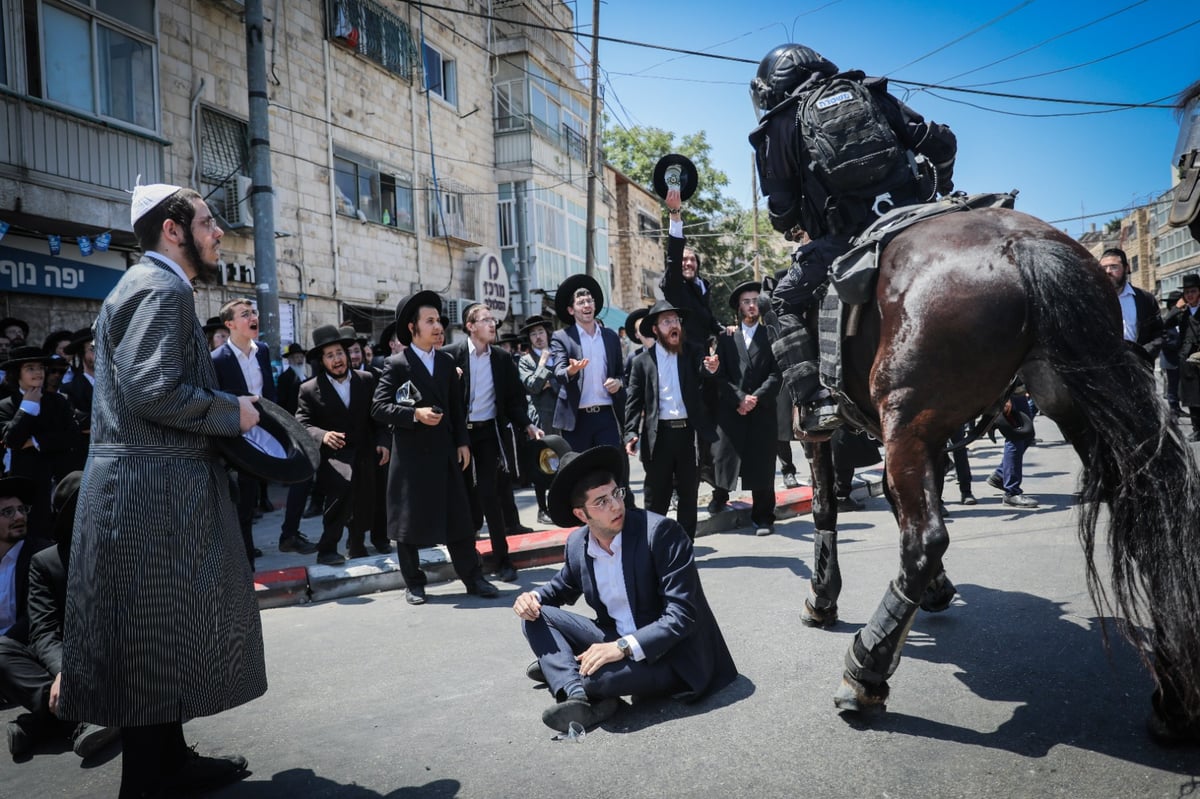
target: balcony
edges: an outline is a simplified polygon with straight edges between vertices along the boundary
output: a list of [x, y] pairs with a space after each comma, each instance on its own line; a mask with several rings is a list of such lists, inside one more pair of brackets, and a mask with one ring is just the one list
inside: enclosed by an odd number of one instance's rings
[[515, 116], [496, 119], [495, 148], [497, 168], [514, 168], [540, 166], [552, 172], [569, 178], [573, 175], [586, 174], [586, 138], [564, 124], [556, 131], [536, 119]]
[[169, 142], [149, 134], [134, 132], [49, 105], [37, 99], [18, 95], [0, 89], [0, 176], [109, 199], [126, 199], [140, 174], [143, 184], [162, 182], [164, 171], [164, 148]]

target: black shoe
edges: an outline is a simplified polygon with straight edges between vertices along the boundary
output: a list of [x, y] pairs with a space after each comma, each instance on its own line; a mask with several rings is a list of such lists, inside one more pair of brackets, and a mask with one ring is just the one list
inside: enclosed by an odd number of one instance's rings
[[526, 676], [533, 681], [537, 683], [546, 683], [546, 678], [538, 660], [534, 660], [526, 669]]
[[794, 472], [786, 472], [782, 474], [785, 487], [789, 489], [799, 488], [799, 482]]
[[977, 501], [973, 494], [968, 492], [963, 494], [961, 500], [961, 504], [971, 506], [976, 505]]
[[755, 535], [759, 537], [763, 537], [771, 535], [774, 533], [774, 526], [772, 522], [768, 524], [760, 525], [756, 525]]
[[264, 555], [263, 551], [257, 547], [253, 547], [251, 551], [251, 556], [255, 559], [262, 558]]
[[258, 509], [265, 513], [274, 511], [277, 509], [273, 503], [269, 499], [263, 498], [259, 504]]
[[213, 791], [247, 776], [247, 761], [243, 757], [236, 755], [217, 757], [200, 756], [190, 748], [186, 760], [178, 770], [163, 781], [162, 796], [173, 796], [184, 794], [190, 795]]
[[853, 512], [862, 510], [866, 507], [862, 503], [849, 496], [837, 497], [837, 508], [839, 512]]
[[379, 541], [373, 541], [372, 545], [379, 555], [385, 555], [392, 552], [392, 547], [391, 542], [387, 539], [383, 539]]
[[81, 723], [75, 727], [71, 735], [72, 747], [76, 755], [85, 759], [97, 753], [120, 737], [120, 727], [107, 727], [86, 723]]
[[1003, 481], [1000, 475], [996, 473], [992, 473], [987, 479], [986, 481], [988, 485], [998, 490], [1004, 490], [1004, 486]]
[[518, 522], [518, 523], [510, 527], [505, 533], [511, 535], [514, 534], [525, 534], [534, 532], [533, 528], [524, 525]]
[[16, 720], [8, 722], [7, 729], [8, 746], [11, 755], [14, 759], [27, 757], [32, 751], [35, 744], [34, 723], [32, 714], [21, 714]]
[[537, 516], [537, 520], [539, 524], [550, 526], [555, 526], [555, 523], [546, 510], [539, 510]]
[[323, 565], [336, 566], [344, 564], [347, 559], [336, 550], [331, 552], [319, 552], [316, 559], [318, 564]]
[[467, 585], [467, 593], [473, 595], [483, 598], [495, 598], [499, 596], [499, 590], [491, 583], [482, 577], [479, 577]]
[[710, 515], [716, 514], [725, 508], [728, 502], [728, 493], [719, 489], [715, 489], [712, 497], [706, 509]]
[[358, 545], [348, 545], [347, 552], [347, 558], [350, 559], [365, 558], [369, 554], [365, 546], [360, 544]]
[[310, 501], [309, 503], [303, 512], [302, 517], [305, 518], [311, 518], [322, 515], [322, 508], [316, 504]]
[[619, 707], [619, 700], [615, 698], [607, 698], [594, 703], [585, 698], [572, 697], [545, 710], [542, 715], [543, 722], [552, 729], [561, 732], [567, 732], [572, 722], [581, 725], [585, 730], [594, 727], [610, 718]]
[[1038, 502], [1034, 499], [1023, 494], [1006, 494], [1003, 500], [1003, 504], [1013, 507], [1022, 508], [1034, 508], [1038, 507]]
[[282, 552], [290, 552], [307, 555], [317, 552], [317, 545], [309, 540], [301, 532], [290, 536], [281, 537], [279, 541], [279, 550]]
[[414, 585], [410, 587], [406, 588], [405, 595], [406, 602], [411, 605], [420, 605], [425, 604], [426, 600], [425, 586]]
[[499, 566], [494, 575], [496, 579], [502, 582], [512, 583], [517, 581], [518, 577], [518, 570], [510, 563], [504, 563]]

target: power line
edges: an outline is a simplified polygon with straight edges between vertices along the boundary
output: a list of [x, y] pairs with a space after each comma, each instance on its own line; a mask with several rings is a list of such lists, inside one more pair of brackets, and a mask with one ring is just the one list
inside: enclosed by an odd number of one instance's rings
[[1168, 95], [1145, 104], [1123, 104], [1117, 107], [1112, 107], [1089, 111], [1045, 113], [1044, 114], [1012, 111], [994, 108], [963, 100], [943, 96], [933, 91], [927, 91], [926, 94], [948, 102], [965, 105], [979, 110], [1006, 115], [1029, 118], [1061, 118], [1105, 114], [1140, 108], [1171, 108], [1171, 105], [1155, 105], [1176, 96], [1174, 94]]
[[889, 71], [885, 76], [889, 75], [913, 65], [942, 51], [997, 23], [1005, 18], [1031, 4], [1035, 0], [1022, 0], [1024, 1], [972, 30], [929, 52], [901, 66]]
[[1054, 98], [986, 91], [984, 90], [944, 86], [935, 84], [892, 79], [891, 83], [903, 86], [912, 86], [928, 90], [933, 89], [1002, 98], [1068, 104], [1102, 106], [1121, 108], [1154, 108], [1173, 109], [1175, 104], [1159, 105], [1164, 99], [1176, 97], [1177, 92], [1162, 98], [1143, 103], [1132, 103]]

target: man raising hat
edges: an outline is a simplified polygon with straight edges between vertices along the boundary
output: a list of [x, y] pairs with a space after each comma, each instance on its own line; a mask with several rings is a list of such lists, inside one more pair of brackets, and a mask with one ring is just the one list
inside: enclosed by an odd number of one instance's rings
[[388, 359], [375, 393], [371, 414], [377, 424], [392, 426], [392, 457], [388, 477], [388, 537], [397, 541], [397, 559], [406, 584], [406, 601], [414, 606], [426, 603], [426, 576], [420, 569], [419, 548], [445, 544], [457, 575], [471, 594], [492, 599], [499, 595], [498, 589], [484, 578], [474, 539], [475, 532], [462, 473], [472, 463], [461, 383], [452, 356], [438, 350], [444, 340], [441, 297], [431, 291], [421, 291], [402, 300], [397, 306], [396, 335], [406, 349]]
[[[618, 709], [620, 695], [671, 696], [692, 702], [731, 683], [737, 676], [737, 669], [705, 597], [693, 557], [692, 542], [677, 522], [644, 510], [626, 508], [622, 500], [626, 489], [616, 485], [625, 457], [616, 447], [598, 447], [581, 454], [567, 453], [550, 488], [549, 507], [555, 522], [565, 527], [583, 523], [567, 537], [563, 567], [549, 583], [517, 597], [512, 609], [523, 620], [523, 631], [538, 660], [525, 670], [530, 679], [546, 683], [556, 702], [543, 713], [543, 722], [555, 730], [566, 731], [573, 721], [587, 728], [601, 723]], [[561, 608], [582, 596], [596, 615], [595, 621]]]
[[60, 716], [122, 729], [122, 797], [210, 790], [246, 775], [244, 757], [201, 757], [185, 744], [183, 721], [217, 713], [260, 697], [267, 689], [260, 618], [251, 575], [223, 467], [214, 454], [214, 437], [236, 438], [259, 422], [254, 396], [238, 397], [218, 390], [207, 343], [195, 313], [192, 280], [212, 280], [219, 274], [221, 229], [202, 197], [193, 190], [159, 184], [134, 188], [131, 222], [144, 256], [125, 272], [103, 303], [95, 328], [96, 369], [91, 446], [79, 493], [65, 616]]
[[701, 381], [718, 371], [718, 356], [705, 356], [703, 350], [684, 338], [681, 311], [666, 300], [660, 300], [648, 312], [638, 327], [648, 328], [658, 343], [634, 358], [630, 371], [625, 430], [626, 453], [633, 455], [640, 449], [645, 471], [644, 486], [646, 509], [661, 515], [667, 514], [673, 489], [678, 490], [677, 520], [691, 539], [695, 537], [697, 521], [697, 499], [699, 479], [696, 442], [697, 435], [705, 445], [717, 442], [718, 436], [701, 396]]

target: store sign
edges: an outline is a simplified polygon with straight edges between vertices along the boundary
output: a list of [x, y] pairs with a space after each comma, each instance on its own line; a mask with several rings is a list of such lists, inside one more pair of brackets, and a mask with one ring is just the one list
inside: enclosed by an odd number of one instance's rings
[[117, 252], [95, 253], [86, 259], [67, 257], [68, 248], [74, 245], [63, 245], [59, 255], [49, 255], [46, 240], [8, 235], [0, 246], [0, 292], [8, 292], [69, 297], [84, 299], [104, 299], [115, 286], [125, 272], [125, 258]]
[[245, 264], [229, 263], [227, 262], [222, 264], [222, 268], [223, 284], [237, 283], [256, 284], [256, 274], [254, 264]]
[[510, 304], [508, 273], [500, 257], [493, 252], [485, 251], [478, 261], [475, 282], [475, 297], [491, 309], [498, 322], [502, 322], [508, 316]]

